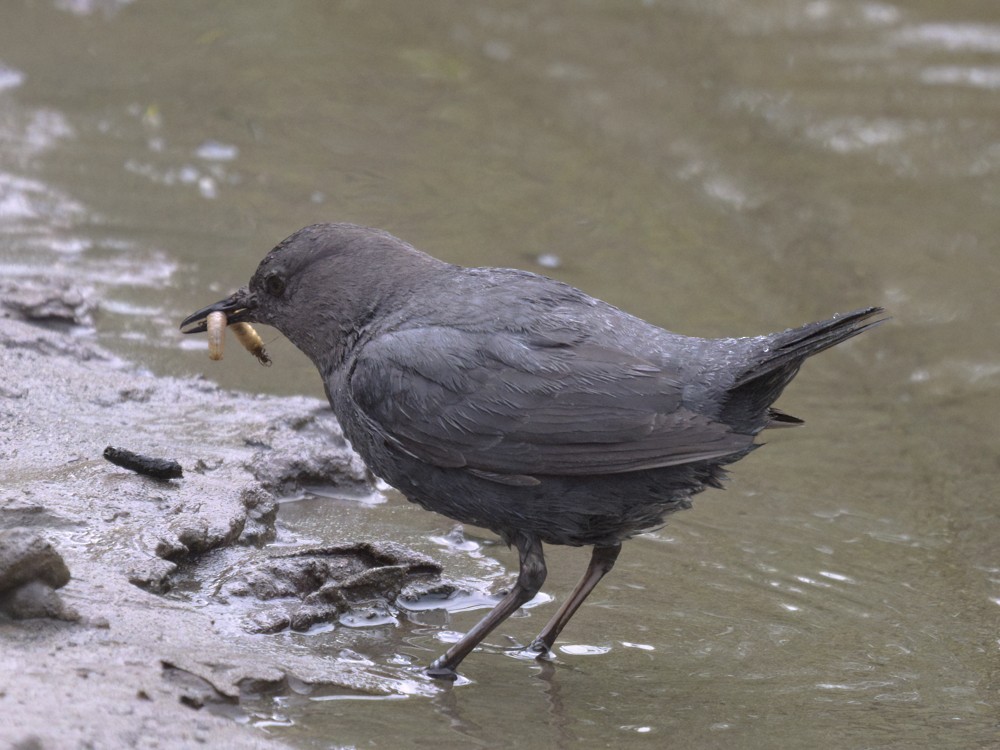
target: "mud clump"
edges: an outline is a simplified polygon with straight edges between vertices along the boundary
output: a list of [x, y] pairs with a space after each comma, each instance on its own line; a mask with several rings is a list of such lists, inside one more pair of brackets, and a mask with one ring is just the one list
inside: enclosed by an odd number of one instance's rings
[[29, 279], [25, 279], [15, 282], [5, 282], [0, 285], [0, 307], [7, 316], [15, 317], [28, 322], [85, 326], [93, 324], [91, 314], [94, 308], [94, 304], [87, 293], [65, 281], [55, 284]]
[[371, 485], [374, 479], [359, 457], [350, 448], [340, 426], [326, 408], [307, 414], [297, 414], [284, 417], [244, 436], [247, 446], [257, 449], [252, 458], [243, 465], [264, 488], [279, 495], [295, 494], [312, 485], [337, 485], [354, 489]]
[[55, 591], [70, 582], [70, 572], [63, 559], [50, 543], [39, 533], [31, 529], [15, 528], [0, 531], [0, 611], [13, 619], [49, 618], [73, 621], [79, 618], [76, 612], [66, 607]]
[[223, 597], [251, 597], [274, 604], [251, 616], [248, 628], [251, 632], [272, 633], [288, 628], [303, 631], [320, 622], [334, 622], [346, 612], [384, 612], [395, 603], [405, 588], [413, 583], [435, 581], [442, 571], [440, 565], [430, 558], [397, 544], [380, 542], [351, 544], [301, 550], [266, 560], [226, 582], [220, 592]]

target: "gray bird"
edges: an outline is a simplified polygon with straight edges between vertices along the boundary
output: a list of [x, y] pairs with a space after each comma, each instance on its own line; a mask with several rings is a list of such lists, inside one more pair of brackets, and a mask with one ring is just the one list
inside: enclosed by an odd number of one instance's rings
[[690, 497], [708, 487], [720, 487], [725, 467], [750, 453], [761, 430], [802, 423], [771, 406], [807, 358], [877, 325], [881, 307], [871, 307], [775, 334], [746, 338], [702, 339], [670, 333], [563, 283], [523, 270], [462, 267], [437, 260], [384, 231], [345, 223], [307, 226], [281, 242], [264, 258], [246, 288], [189, 316], [180, 326], [187, 333], [204, 332], [206, 315], [221, 310], [230, 322], [262, 323], [275, 327], [310, 358], [320, 372], [330, 404], [351, 443], [372, 470], [411, 501], [463, 523], [489, 528], [520, 553], [518, 580], [493, 610], [429, 667], [431, 676], [453, 678], [460, 662], [500, 623], [536, 595], [547, 576], [542, 543], [594, 547], [584, 578], [529, 647], [544, 655], [598, 581], [613, 567], [624, 539], [662, 525], [666, 514], [690, 507]]

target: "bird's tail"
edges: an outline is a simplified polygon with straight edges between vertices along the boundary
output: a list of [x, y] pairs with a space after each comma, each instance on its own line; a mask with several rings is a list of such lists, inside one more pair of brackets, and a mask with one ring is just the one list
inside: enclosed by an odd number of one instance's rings
[[801, 421], [770, 407], [797, 372], [804, 360], [884, 322], [885, 318], [870, 320], [884, 311], [882, 307], [872, 306], [765, 337], [746, 367], [730, 388], [724, 413], [730, 423], [758, 431], [766, 427], [793, 426]]
[[880, 324], [884, 319], [867, 322], [871, 318], [883, 312], [883, 308], [873, 306], [837, 316], [825, 321], [807, 324], [769, 337], [766, 354], [759, 355], [734, 383], [733, 388], [738, 389], [764, 377], [792, 366], [797, 369], [806, 358], [825, 350]]

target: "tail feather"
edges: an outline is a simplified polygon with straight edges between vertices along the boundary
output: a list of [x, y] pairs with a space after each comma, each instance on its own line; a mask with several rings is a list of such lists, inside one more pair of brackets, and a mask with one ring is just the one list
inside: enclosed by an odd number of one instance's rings
[[737, 380], [732, 388], [739, 388], [760, 377], [792, 365], [796, 368], [807, 358], [842, 342], [884, 322], [885, 318], [865, 323], [869, 319], [884, 312], [884, 308], [872, 306], [834, 317], [828, 320], [809, 324], [777, 334], [772, 337], [766, 354], [755, 361]]
[[770, 407], [798, 371], [804, 360], [884, 322], [885, 318], [874, 320], [869, 319], [884, 312], [883, 308], [873, 306], [762, 338], [760, 345], [729, 391], [722, 417], [738, 431], [754, 434], [765, 428], [793, 426], [803, 423], [798, 419]]
[[764, 428], [776, 428], [795, 427], [804, 423], [804, 421], [771, 406], [767, 413], [768, 421]]

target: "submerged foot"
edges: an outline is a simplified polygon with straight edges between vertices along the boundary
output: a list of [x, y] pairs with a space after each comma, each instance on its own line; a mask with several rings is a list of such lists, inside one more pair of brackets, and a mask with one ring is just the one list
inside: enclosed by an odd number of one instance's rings
[[440, 658], [433, 662], [426, 670], [426, 674], [433, 679], [439, 679], [443, 680], [454, 681], [458, 679], [458, 672], [453, 668], [442, 665], [442, 659]]
[[544, 660], [551, 660], [555, 656], [549, 645], [540, 638], [536, 638], [531, 644], [526, 647], [525, 651], [534, 654], [535, 659]]

